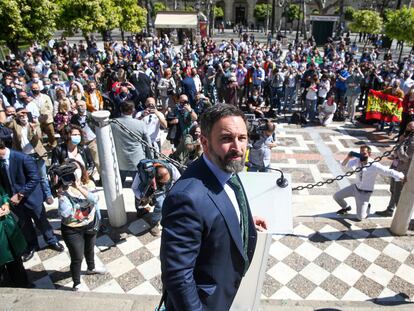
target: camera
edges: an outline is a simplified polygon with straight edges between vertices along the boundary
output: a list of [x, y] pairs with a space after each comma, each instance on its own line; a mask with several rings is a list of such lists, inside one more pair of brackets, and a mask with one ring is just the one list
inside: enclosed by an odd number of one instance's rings
[[264, 131], [268, 130], [268, 125], [267, 127], [268, 119], [261, 118], [259, 119], [251, 118], [247, 118], [247, 123], [248, 121], [249, 127], [248, 133], [250, 141], [255, 141], [259, 140]]
[[48, 172], [50, 180], [52, 187], [52, 191], [55, 196], [58, 188], [62, 187], [66, 188], [73, 184], [76, 180], [75, 172], [78, 167], [74, 162], [60, 165], [58, 164], [54, 164], [50, 167]]

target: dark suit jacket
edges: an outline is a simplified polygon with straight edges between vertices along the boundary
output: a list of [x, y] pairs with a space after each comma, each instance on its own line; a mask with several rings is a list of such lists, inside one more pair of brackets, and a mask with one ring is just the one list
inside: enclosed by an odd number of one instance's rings
[[42, 203], [45, 199], [41, 188], [40, 181], [41, 180], [38, 168], [33, 158], [20, 152], [10, 150], [9, 167], [9, 173], [13, 195], [17, 193], [22, 193], [24, 197], [21, 202], [16, 208], [18, 209], [22, 207], [37, 211], [42, 209]]
[[[167, 293], [166, 304], [166, 310], [186, 311], [207, 310], [215, 311], [229, 310], [241, 281], [244, 270], [244, 262], [242, 241], [239, 222], [233, 206], [225, 191], [201, 157], [191, 164], [179, 180], [175, 184], [164, 202], [162, 213], [162, 233], [160, 254], [162, 274], [162, 282]], [[257, 234], [249, 209], [249, 233], [248, 256], [251, 263], [256, 243]]]

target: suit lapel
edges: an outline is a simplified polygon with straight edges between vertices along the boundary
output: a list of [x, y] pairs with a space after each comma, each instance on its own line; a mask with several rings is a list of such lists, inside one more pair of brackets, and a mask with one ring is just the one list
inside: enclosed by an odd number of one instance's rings
[[218, 194], [209, 193], [209, 194], [215, 205], [222, 215], [226, 223], [231, 236], [235, 243], [242, 257], [244, 257], [243, 247], [240, 228], [240, 225], [238, 221], [237, 215], [231, 202], [223, 188], [223, 190]]
[[10, 150], [9, 163], [8, 173], [9, 175], [9, 179], [11, 183], [11, 187], [14, 194], [15, 191], [14, 187], [15, 183], [14, 176], [15, 176], [14, 172], [15, 166], [15, 156], [14, 151]]
[[219, 211], [222, 215], [225, 221], [230, 234], [236, 245], [242, 257], [244, 256], [242, 239], [241, 235], [240, 224], [235, 210], [232, 203], [227, 194], [215, 176], [208, 167], [205, 163], [202, 157], [197, 161], [198, 167], [194, 169], [197, 172], [203, 172], [202, 178], [206, 187], [210, 190], [209, 195], [212, 200]]

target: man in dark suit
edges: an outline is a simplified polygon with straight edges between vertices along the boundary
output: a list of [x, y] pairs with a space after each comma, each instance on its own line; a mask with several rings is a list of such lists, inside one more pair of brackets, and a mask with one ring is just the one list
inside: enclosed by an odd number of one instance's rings
[[266, 230], [266, 222], [262, 219], [252, 217], [245, 193], [237, 173], [243, 170], [248, 136], [246, 123], [243, 113], [232, 105], [215, 105], [207, 110], [201, 117], [201, 141], [204, 153], [201, 159], [194, 161], [172, 188], [163, 205], [161, 224], [163, 228], [160, 254], [163, 286], [166, 296], [166, 309], [183, 311], [210, 310], [229, 310], [241, 281], [247, 270], [254, 254], [257, 235], [256, 230]]
[[23, 261], [27, 261], [33, 257], [35, 251], [39, 248], [36, 231], [33, 226], [32, 220], [40, 231], [49, 247], [59, 252], [64, 250], [63, 245], [59, 243], [53, 232], [53, 229], [47, 219], [45, 208], [43, 202], [45, 198], [41, 188], [40, 181], [41, 180], [37, 166], [33, 158], [23, 153], [12, 150], [6, 147], [0, 139], [0, 181], [10, 196], [10, 203], [13, 211], [19, 219], [19, 224], [28, 243], [28, 247], [26, 252], [22, 257]]

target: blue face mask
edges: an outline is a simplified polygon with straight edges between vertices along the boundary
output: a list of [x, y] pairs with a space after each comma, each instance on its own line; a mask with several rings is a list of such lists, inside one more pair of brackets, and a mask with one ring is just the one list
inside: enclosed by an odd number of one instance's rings
[[72, 135], [71, 137], [71, 141], [74, 145], [78, 145], [81, 141], [81, 136], [77, 135]]

